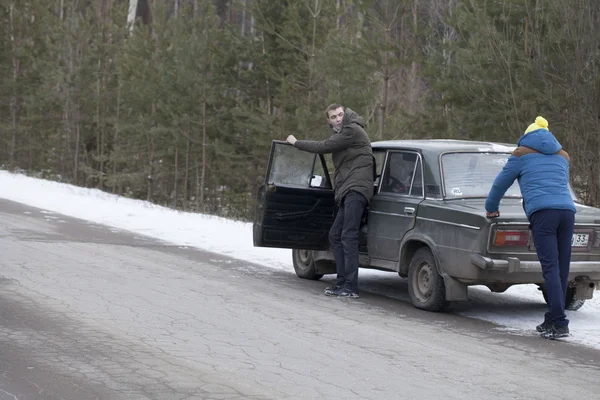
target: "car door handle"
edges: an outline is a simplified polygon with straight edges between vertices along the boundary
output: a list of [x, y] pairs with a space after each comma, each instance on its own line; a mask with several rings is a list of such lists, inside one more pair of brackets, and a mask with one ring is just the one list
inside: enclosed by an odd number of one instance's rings
[[404, 209], [404, 213], [411, 216], [415, 214], [415, 208], [411, 207], [405, 207]]

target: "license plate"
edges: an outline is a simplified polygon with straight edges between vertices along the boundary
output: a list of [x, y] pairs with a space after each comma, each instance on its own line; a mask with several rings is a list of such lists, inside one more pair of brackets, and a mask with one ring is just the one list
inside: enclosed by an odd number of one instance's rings
[[572, 247], [586, 247], [588, 246], [589, 238], [589, 234], [584, 234], [574, 233], [572, 237]]

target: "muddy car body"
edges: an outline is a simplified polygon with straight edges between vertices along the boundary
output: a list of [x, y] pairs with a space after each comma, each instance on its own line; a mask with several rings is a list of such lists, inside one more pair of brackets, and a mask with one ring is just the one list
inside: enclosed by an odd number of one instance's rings
[[[472, 285], [484, 285], [494, 292], [502, 292], [514, 284], [537, 284], [545, 296], [542, 276], [517, 182], [507, 192], [500, 205], [501, 218], [487, 219], [484, 207], [485, 199], [494, 180], [513, 150], [514, 146], [496, 143], [451, 140], [375, 141], [372, 146], [377, 163], [377, 178], [374, 183], [375, 189], [360, 232], [360, 267], [397, 272], [401, 277], [407, 277], [411, 301], [418, 308], [438, 312], [454, 301], [467, 300], [467, 288]], [[335, 273], [334, 258], [329, 248], [328, 233], [334, 217], [333, 191], [325, 157], [299, 151], [283, 142], [273, 142], [265, 183], [259, 191], [254, 228], [254, 246], [291, 248], [296, 272], [301, 278], [320, 279], [324, 274]], [[577, 208], [567, 303], [570, 309], [576, 309], [592, 296], [600, 281], [600, 209], [580, 205], [573, 193]]]

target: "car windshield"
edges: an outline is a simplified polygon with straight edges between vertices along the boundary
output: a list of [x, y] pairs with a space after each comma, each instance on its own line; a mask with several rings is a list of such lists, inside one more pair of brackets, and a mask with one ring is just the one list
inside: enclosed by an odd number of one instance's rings
[[[486, 198], [496, 177], [502, 169], [511, 155], [507, 153], [474, 153], [462, 152], [460, 153], [448, 153], [443, 155], [441, 160], [445, 192], [446, 198], [460, 198], [479, 197]], [[507, 191], [504, 197], [510, 197], [521, 198], [520, 189], [517, 180], [516, 180]]]

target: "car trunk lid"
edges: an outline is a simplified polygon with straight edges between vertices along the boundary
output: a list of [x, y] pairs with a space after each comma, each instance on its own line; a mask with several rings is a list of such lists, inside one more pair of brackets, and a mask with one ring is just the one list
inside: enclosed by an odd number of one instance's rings
[[[493, 253], [500, 253], [508, 255], [528, 253], [535, 254], [535, 245], [529, 229], [529, 223], [524, 210], [521, 198], [503, 198], [500, 205], [500, 214], [498, 218], [488, 219], [490, 230], [488, 252]], [[573, 259], [592, 254], [600, 254], [600, 218], [596, 209], [580, 204], [576, 204], [577, 211], [576, 216], [576, 224], [572, 242]], [[485, 216], [485, 198], [466, 198], [447, 201], [448, 207], [455, 210], [464, 210]]]

